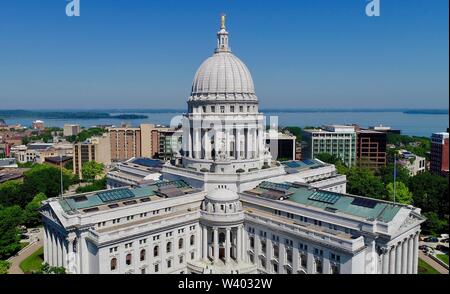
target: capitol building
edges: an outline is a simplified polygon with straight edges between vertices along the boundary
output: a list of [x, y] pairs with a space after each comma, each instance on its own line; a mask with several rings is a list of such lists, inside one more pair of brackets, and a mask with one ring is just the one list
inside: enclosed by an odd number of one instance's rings
[[223, 15], [214, 53], [202, 63], [195, 75], [183, 120], [181, 149], [175, 160], [163, 164], [161, 180], [141, 185], [73, 195], [46, 200], [40, 210], [44, 225], [44, 260], [52, 266], [65, 267], [68, 273], [79, 274], [266, 274], [416, 274], [418, 266], [418, 245], [420, 226], [424, 220], [418, 208], [346, 193], [346, 177], [337, 173], [335, 166], [316, 160], [277, 162], [265, 146], [265, 123], [263, 114], [259, 110], [258, 99], [250, 71], [242, 61], [232, 53]]

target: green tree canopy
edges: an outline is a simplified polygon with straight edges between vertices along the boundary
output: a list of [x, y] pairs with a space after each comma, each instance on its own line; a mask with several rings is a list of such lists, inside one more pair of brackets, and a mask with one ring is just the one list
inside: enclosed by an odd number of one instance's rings
[[302, 140], [302, 129], [300, 127], [292, 126], [288, 126], [283, 129], [288, 131], [295, 136], [296, 136], [296, 142], [301, 142]]
[[435, 212], [439, 217], [443, 218], [444, 216], [449, 214], [449, 183], [447, 178], [432, 174], [429, 172], [424, 172], [418, 174], [410, 179], [409, 185], [408, 185], [413, 194], [414, 205], [421, 208], [423, 212]]
[[23, 191], [23, 185], [21, 181], [17, 180], [12, 180], [4, 183], [0, 184], [0, 205], [4, 207], [15, 205], [19, 205], [23, 207], [27, 203], [28, 199]]
[[383, 183], [380, 178], [376, 177], [373, 171], [367, 168], [355, 167], [347, 169], [346, 173], [347, 179], [347, 192], [351, 194], [360, 195], [367, 197], [375, 198], [380, 199], [385, 199], [386, 192], [385, 187]]
[[43, 193], [38, 193], [33, 199], [31, 202], [26, 205], [24, 215], [24, 221], [27, 226], [31, 226], [32, 227], [37, 225], [41, 223], [40, 215], [38, 211], [38, 210], [41, 206], [41, 202], [47, 199], [47, 196]]
[[23, 221], [23, 213], [22, 209], [18, 206], [10, 206], [12, 207], [7, 207], [0, 210], [0, 259], [6, 259], [8, 258], [20, 249], [20, 240], [18, 227]]
[[104, 165], [102, 163], [98, 163], [94, 161], [91, 161], [84, 163], [82, 167], [82, 171], [83, 179], [92, 181], [96, 179], [96, 177], [102, 174], [104, 169]]
[[[60, 170], [59, 168], [44, 164], [40, 164], [42, 165], [35, 166], [24, 174], [24, 192], [27, 193], [28, 200], [27, 202], [31, 201], [35, 195], [39, 193], [43, 193], [50, 198], [60, 195], [61, 190], [60, 179]], [[73, 175], [67, 170], [63, 169], [63, 186], [64, 190], [67, 190], [71, 184], [73, 180]]]
[[[386, 185], [394, 181], [394, 163], [391, 163], [379, 169], [379, 173], [385, 185]], [[396, 181], [399, 181], [403, 183], [407, 184], [409, 183], [410, 175], [408, 170], [404, 167], [398, 164], [396, 166]]]
[[0, 260], [0, 274], [8, 274], [9, 269], [10, 265], [10, 263], [8, 261], [4, 260]]
[[404, 204], [408, 204], [408, 205], [413, 203], [413, 197], [407, 186], [402, 182], [398, 181], [396, 181], [395, 186], [395, 199], [394, 197], [394, 183], [389, 183], [386, 187], [387, 192], [389, 201], [393, 201], [395, 200], [395, 202]]
[[421, 228], [425, 234], [429, 234], [437, 236], [441, 233], [447, 232], [448, 233], [449, 226], [448, 217], [446, 218], [440, 218], [437, 213], [433, 212], [426, 212], [422, 214], [426, 217], [426, 221]]

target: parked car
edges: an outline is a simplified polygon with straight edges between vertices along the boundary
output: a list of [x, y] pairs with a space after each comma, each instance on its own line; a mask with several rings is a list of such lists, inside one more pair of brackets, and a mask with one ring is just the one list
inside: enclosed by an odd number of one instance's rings
[[420, 245], [419, 248], [419, 250], [421, 250], [425, 252], [427, 251], [428, 247], [427, 245]]
[[438, 238], [434, 237], [428, 237], [423, 240], [426, 242], [435, 243], [439, 242]]
[[21, 234], [20, 237], [22, 239], [29, 239], [30, 237], [29, 236], [25, 234]]
[[33, 228], [35, 229], [31, 229], [30, 232], [31, 233], [38, 233], [39, 231], [39, 229], [37, 228]]
[[440, 241], [443, 243], [449, 243], [449, 238], [447, 238]]
[[440, 244], [436, 246], [436, 249], [445, 253], [448, 253], [449, 251], [449, 247], [444, 245], [440, 245]]

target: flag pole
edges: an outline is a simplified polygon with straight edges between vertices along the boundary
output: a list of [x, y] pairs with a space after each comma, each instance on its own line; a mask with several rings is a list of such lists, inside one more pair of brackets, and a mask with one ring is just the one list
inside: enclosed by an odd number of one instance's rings
[[394, 154], [394, 176], [393, 174], [394, 180], [394, 204], [396, 201], [396, 154]]

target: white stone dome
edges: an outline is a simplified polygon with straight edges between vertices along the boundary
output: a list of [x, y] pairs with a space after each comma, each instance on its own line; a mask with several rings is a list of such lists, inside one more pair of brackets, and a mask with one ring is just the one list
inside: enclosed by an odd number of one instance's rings
[[252, 77], [249, 70], [243, 62], [232, 53], [228, 43], [228, 33], [225, 28], [225, 24], [223, 19], [221, 29], [217, 34], [217, 47], [214, 54], [203, 62], [197, 71], [193, 80], [190, 101], [221, 100], [253, 102], [257, 101]]
[[244, 63], [238, 58], [230, 52], [218, 52], [204, 61], [198, 70], [194, 78], [191, 95], [191, 100], [223, 99], [228, 100], [257, 100], [253, 82], [250, 72]]
[[231, 202], [239, 200], [239, 195], [235, 192], [227, 189], [221, 188], [219, 188], [212, 191], [208, 192], [206, 198], [211, 201], [216, 202]]

